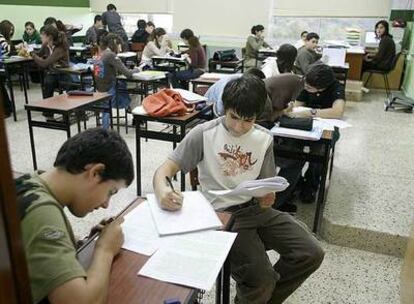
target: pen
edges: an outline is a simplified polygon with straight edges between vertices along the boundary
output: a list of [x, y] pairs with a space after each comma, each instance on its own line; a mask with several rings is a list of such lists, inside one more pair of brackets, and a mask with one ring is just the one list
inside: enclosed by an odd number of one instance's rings
[[167, 181], [167, 182], [170, 187], [172, 191], [176, 193], [176, 192], [173, 186], [171, 179], [167, 176], [165, 177]]

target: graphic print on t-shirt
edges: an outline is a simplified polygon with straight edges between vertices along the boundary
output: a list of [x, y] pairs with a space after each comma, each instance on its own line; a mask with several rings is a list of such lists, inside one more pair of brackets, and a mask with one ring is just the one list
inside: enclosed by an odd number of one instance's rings
[[252, 157], [252, 152], [244, 152], [241, 147], [238, 145], [224, 144], [222, 152], [218, 152], [219, 159], [221, 160], [221, 166], [222, 172], [224, 176], [235, 176], [243, 174], [244, 172], [252, 170], [254, 165], [257, 163], [257, 159], [253, 160]]

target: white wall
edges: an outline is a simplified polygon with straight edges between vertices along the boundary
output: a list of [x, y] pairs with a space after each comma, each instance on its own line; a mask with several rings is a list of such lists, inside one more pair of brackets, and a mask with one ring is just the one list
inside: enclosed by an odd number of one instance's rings
[[274, 7], [273, 14], [280, 16], [325, 16], [356, 17], [366, 17], [389, 16], [391, 4], [391, 0], [318, 0], [314, 1], [310, 0], [274, 0]]
[[113, 3], [117, 7], [117, 11], [121, 13], [123, 12], [128, 13], [170, 13], [170, 4], [171, 0], [143, 0], [139, 1], [135, 0], [114, 0], [110, 1], [96, 0], [90, 0], [90, 7], [93, 12], [102, 12], [106, 11], [106, 7], [109, 3]]
[[83, 30], [75, 35], [83, 35], [86, 31], [93, 23], [94, 14], [91, 13], [89, 8], [58, 7], [42, 6], [34, 6], [12, 5], [0, 5], [0, 20], [7, 19], [13, 23], [15, 27], [15, 34], [13, 39], [21, 39], [24, 32], [24, 26], [25, 22], [30, 21], [34, 22], [35, 25], [38, 30], [43, 26], [43, 22], [47, 17], [52, 16], [59, 20], [60, 19], [63, 23], [67, 23], [77, 25], [83, 25]]

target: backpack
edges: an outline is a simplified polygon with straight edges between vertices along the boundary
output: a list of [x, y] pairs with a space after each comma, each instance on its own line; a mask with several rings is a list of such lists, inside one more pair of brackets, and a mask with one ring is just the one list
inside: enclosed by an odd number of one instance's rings
[[171, 89], [164, 89], [160, 91], [147, 97], [143, 101], [143, 107], [149, 116], [158, 117], [164, 117], [174, 115], [178, 116], [187, 114], [190, 111], [194, 110], [194, 105], [188, 106], [185, 104], [183, 99], [179, 93]]

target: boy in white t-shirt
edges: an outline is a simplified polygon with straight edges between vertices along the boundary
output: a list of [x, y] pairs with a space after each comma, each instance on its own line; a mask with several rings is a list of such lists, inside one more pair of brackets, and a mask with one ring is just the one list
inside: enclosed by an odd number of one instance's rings
[[[187, 173], [197, 167], [201, 189], [216, 210], [231, 212], [235, 220], [232, 229], [238, 235], [230, 253], [231, 273], [237, 284], [237, 294], [234, 303], [281, 303], [305, 281], [321, 264], [324, 254], [317, 240], [288, 214], [271, 208], [275, 199], [275, 193], [269, 193], [263, 197], [254, 198], [245, 196], [233, 197], [214, 196], [207, 190], [217, 190], [232, 189], [243, 181], [276, 176], [273, 149], [273, 137], [267, 130], [255, 124], [256, 117], [260, 115], [264, 108], [267, 96], [266, 89], [262, 80], [255, 76], [246, 75], [232, 80], [224, 87], [223, 98], [225, 115], [216, 119], [197, 126], [188, 134], [172, 154], [155, 172], [153, 181], [155, 193], [162, 208], [172, 211], [179, 210], [182, 205], [182, 194], [174, 191], [169, 187], [166, 177], [172, 178], [180, 169]], [[280, 253], [280, 260], [272, 266], [265, 251], [272, 249]]]

